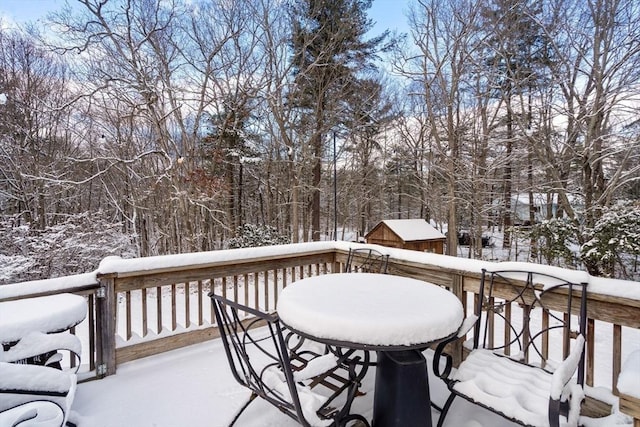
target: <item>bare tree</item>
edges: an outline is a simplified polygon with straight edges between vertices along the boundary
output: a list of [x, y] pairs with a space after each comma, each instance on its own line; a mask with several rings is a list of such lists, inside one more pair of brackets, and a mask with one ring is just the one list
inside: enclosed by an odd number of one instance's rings
[[[549, 185], [557, 195], [560, 208], [570, 218], [581, 223], [583, 232], [577, 239], [581, 244], [590, 238], [589, 232], [604, 207], [610, 206], [620, 195], [620, 189], [639, 178], [640, 170], [637, 166], [637, 159], [640, 154], [637, 135], [630, 127], [638, 113], [637, 81], [640, 76], [640, 9], [634, 1], [592, 1], [565, 1], [554, 3], [550, 9], [553, 25], [540, 24], [553, 42], [553, 60], [550, 70], [553, 77], [554, 97], [549, 99], [552, 106], [540, 132], [531, 134], [537, 157], [545, 165], [550, 177]], [[587, 263], [587, 267], [592, 274], [599, 274], [598, 266]], [[519, 122], [521, 128], [526, 128], [527, 122]], [[585, 222], [579, 221], [582, 210]]]
[[[192, 7], [178, 1], [164, 2], [155, 0], [133, 1], [129, 0], [107, 3], [92, 0], [82, 0], [83, 10], [77, 14], [60, 13], [57, 21], [65, 30], [65, 43], [59, 50], [83, 53], [81, 78], [86, 92], [92, 94], [92, 116], [101, 118], [106, 144], [98, 149], [112, 152], [121, 173], [111, 181], [125, 184], [111, 187], [111, 201], [139, 238], [141, 253], [207, 249], [233, 232], [233, 224], [242, 220], [239, 209], [242, 204], [239, 195], [240, 182], [234, 172], [242, 156], [232, 147], [202, 145], [207, 134], [215, 125], [218, 136], [242, 133], [238, 112], [244, 111], [262, 83], [256, 80], [258, 64], [254, 52], [258, 35], [251, 13], [251, 2], [213, 3]], [[222, 165], [228, 170], [222, 179], [209, 169]], [[125, 161], [140, 157], [140, 162]], [[140, 153], [152, 154], [141, 159]]]
[[72, 99], [69, 93], [60, 89], [68, 84], [68, 69], [64, 63], [37, 44], [36, 38], [26, 33], [0, 30], [0, 88], [4, 101], [0, 108], [0, 161], [3, 165], [0, 171], [0, 199], [3, 205], [2, 213], [12, 215], [17, 226], [23, 221], [34, 229], [41, 230], [57, 221], [57, 214], [65, 215], [83, 210], [84, 202], [75, 191], [74, 183], [85, 175], [78, 165], [68, 163], [66, 158], [76, 156], [81, 148], [70, 136], [68, 130], [73, 120], [68, 106]]
[[418, 51], [409, 58], [402, 59], [401, 71], [420, 85], [421, 91], [415, 95], [423, 99], [425, 109], [424, 113], [429, 121], [430, 133], [437, 158], [441, 159], [439, 173], [446, 184], [447, 221], [448, 226], [447, 245], [447, 253], [455, 256], [457, 252], [458, 212], [461, 196], [459, 182], [463, 169], [461, 151], [467, 126], [464, 116], [466, 106], [464, 96], [465, 79], [469, 74], [472, 56], [478, 44], [473, 30], [478, 16], [478, 7], [471, 2], [459, 1], [435, 1], [419, 0], [411, 11], [410, 18], [413, 39]]

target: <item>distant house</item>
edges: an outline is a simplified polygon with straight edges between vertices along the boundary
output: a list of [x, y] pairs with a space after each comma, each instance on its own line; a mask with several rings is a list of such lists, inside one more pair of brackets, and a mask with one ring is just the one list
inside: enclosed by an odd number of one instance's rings
[[423, 219], [401, 219], [399, 220], [383, 220], [370, 230], [365, 236], [367, 243], [378, 244], [383, 246], [429, 252], [444, 254], [444, 246], [446, 238], [443, 234]]
[[[515, 225], [526, 224], [530, 222], [530, 212], [529, 193], [518, 193], [511, 196], [511, 205], [514, 215], [513, 220]], [[555, 195], [551, 201], [548, 200], [546, 194], [538, 193], [534, 193], [533, 195], [534, 209], [534, 221], [539, 222], [546, 218], [547, 212], [550, 208], [551, 210], [552, 216], [555, 216], [557, 211], [557, 201]]]

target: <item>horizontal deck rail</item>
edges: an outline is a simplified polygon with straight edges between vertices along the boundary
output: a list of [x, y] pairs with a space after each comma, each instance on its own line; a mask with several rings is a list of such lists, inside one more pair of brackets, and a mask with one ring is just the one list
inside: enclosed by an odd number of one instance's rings
[[[280, 291], [294, 281], [304, 277], [343, 271], [349, 248], [360, 244], [342, 242], [316, 242], [260, 248], [249, 248], [193, 254], [161, 256], [129, 260], [114, 258], [105, 259], [96, 272], [70, 277], [0, 286], [0, 302], [9, 300], [67, 292], [87, 296], [88, 318], [71, 332], [81, 337], [83, 344], [83, 371], [86, 377], [100, 377], [115, 374], [118, 364], [208, 340], [218, 335], [208, 295], [211, 291], [264, 310], [275, 310]], [[588, 288], [587, 386], [608, 388], [617, 396], [616, 382], [625, 353], [630, 353], [640, 336], [640, 283], [593, 278]], [[416, 278], [445, 287], [460, 298], [468, 313], [472, 313], [477, 300], [481, 271], [490, 262], [457, 258], [400, 249], [379, 248], [390, 255], [387, 273]], [[554, 351], [561, 339], [546, 336], [544, 344], [545, 351]], [[464, 357], [463, 346], [453, 348], [457, 361]], [[522, 307], [508, 307], [508, 315], [517, 316]], [[504, 332], [495, 324], [496, 340]], [[541, 313], [541, 322], [548, 321], [548, 314]], [[596, 337], [609, 337], [606, 342], [596, 341]], [[593, 409], [593, 413], [607, 410], [602, 407]]]

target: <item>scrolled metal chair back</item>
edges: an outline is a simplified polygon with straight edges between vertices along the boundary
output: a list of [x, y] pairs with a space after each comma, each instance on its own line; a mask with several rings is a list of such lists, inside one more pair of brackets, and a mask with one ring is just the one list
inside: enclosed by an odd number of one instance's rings
[[381, 253], [381, 252], [375, 249], [367, 248], [350, 248], [345, 268], [345, 272], [363, 273], [377, 273], [386, 274], [387, 270], [389, 255]]
[[[474, 339], [474, 348], [483, 348], [501, 352], [528, 362], [534, 357], [543, 368], [549, 359], [549, 336], [553, 334], [562, 334], [562, 360], [568, 356], [571, 346], [571, 340], [581, 335], [586, 337], [586, 323], [587, 283], [574, 281], [548, 273], [533, 271], [509, 270], [489, 271], [483, 270], [479, 295], [481, 303], [476, 306], [476, 314], [480, 320], [475, 324]], [[578, 370], [578, 383], [584, 385], [584, 350]]]

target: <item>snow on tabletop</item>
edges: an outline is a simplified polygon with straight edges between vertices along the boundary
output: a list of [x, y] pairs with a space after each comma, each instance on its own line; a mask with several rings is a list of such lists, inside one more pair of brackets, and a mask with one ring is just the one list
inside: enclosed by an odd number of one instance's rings
[[33, 331], [46, 332], [44, 333], [63, 331], [80, 322], [86, 317], [87, 305], [84, 297], [72, 294], [58, 294], [44, 297], [32, 298], [10, 301], [0, 302], [0, 343], [4, 343], [16, 341]]
[[424, 344], [449, 336], [457, 331], [463, 320], [463, 308], [456, 296], [445, 289], [422, 281], [398, 276], [361, 273], [316, 276], [295, 282], [284, 289], [278, 301], [278, 314], [282, 321], [292, 328], [316, 337], [376, 346], [392, 345], [396, 346]]
[[625, 360], [620, 374], [618, 378], [617, 387], [619, 392], [636, 398], [640, 399], [640, 349], [631, 353]]
[[470, 331], [472, 327], [474, 327], [479, 318], [476, 314], [471, 314], [466, 317], [463, 322], [458, 331], [457, 336], [460, 338], [464, 336]]

